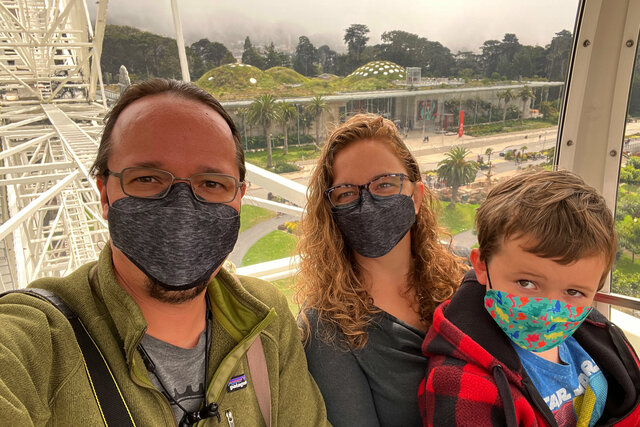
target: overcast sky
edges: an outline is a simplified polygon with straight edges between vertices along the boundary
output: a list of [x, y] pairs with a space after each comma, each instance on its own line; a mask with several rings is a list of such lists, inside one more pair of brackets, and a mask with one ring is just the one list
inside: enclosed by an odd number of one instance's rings
[[[277, 45], [295, 47], [299, 35], [306, 35], [316, 47], [326, 44], [339, 51], [346, 51], [343, 41], [344, 31], [351, 23], [366, 24], [371, 29], [369, 45], [380, 43], [380, 36], [385, 30], [404, 30], [440, 42], [455, 53], [459, 50], [478, 50], [486, 39], [501, 39], [506, 32], [515, 33], [522, 44], [547, 45], [556, 32], [566, 29], [573, 32], [578, 0], [538, 0], [534, 1], [512, 0], [339, 0], [306, 1], [300, 0], [178, 0], [185, 40], [188, 45], [202, 38], [229, 44], [243, 41], [247, 34], [255, 44], [263, 44], [274, 41]], [[175, 38], [172, 19], [170, 0], [109, 0], [106, 23], [128, 25]], [[95, 10], [95, 1], [89, 0], [89, 7], [93, 14]]]

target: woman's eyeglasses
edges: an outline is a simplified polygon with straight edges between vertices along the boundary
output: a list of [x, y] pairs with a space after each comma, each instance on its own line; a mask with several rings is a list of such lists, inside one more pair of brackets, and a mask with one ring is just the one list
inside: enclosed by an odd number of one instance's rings
[[360, 185], [350, 184], [343, 184], [332, 187], [326, 190], [325, 194], [329, 200], [332, 206], [338, 208], [353, 205], [360, 202], [362, 190], [366, 189], [374, 198], [382, 198], [394, 196], [400, 194], [403, 187], [404, 181], [410, 182], [409, 177], [404, 174], [386, 174], [377, 177], [365, 184]]

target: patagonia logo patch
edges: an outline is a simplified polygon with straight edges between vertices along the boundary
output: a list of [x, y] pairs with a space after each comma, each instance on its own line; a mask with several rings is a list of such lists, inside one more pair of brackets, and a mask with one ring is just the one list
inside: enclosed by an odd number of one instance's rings
[[227, 385], [227, 392], [231, 392], [246, 388], [248, 383], [247, 382], [246, 376], [247, 375], [243, 374], [242, 375], [234, 377], [230, 379]]

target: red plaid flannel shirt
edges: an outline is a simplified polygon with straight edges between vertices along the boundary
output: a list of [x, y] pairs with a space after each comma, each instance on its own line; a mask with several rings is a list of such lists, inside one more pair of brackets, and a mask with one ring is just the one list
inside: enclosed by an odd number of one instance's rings
[[[555, 419], [528, 377], [509, 341], [485, 310], [483, 305], [484, 287], [475, 281], [475, 276], [472, 272], [467, 274], [460, 289], [453, 299], [443, 303], [435, 311], [432, 324], [423, 344], [423, 352], [429, 359], [428, 373], [419, 388], [418, 399], [424, 426], [502, 426], [506, 425], [529, 426], [557, 426]], [[619, 329], [594, 310], [574, 336], [608, 376], [610, 390], [606, 409], [598, 424], [632, 427], [640, 427], [640, 363], [634, 351]], [[512, 401], [505, 404], [505, 396]], [[512, 417], [506, 417], [511, 410]]]

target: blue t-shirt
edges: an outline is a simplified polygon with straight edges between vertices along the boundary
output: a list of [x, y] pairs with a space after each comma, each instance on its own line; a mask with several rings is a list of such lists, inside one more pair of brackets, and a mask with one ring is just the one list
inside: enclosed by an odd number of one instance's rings
[[594, 426], [603, 412], [607, 396], [608, 386], [605, 376], [590, 356], [573, 337], [568, 337], [559, 347], [560, 364], [553, 363], [512, 343], [518, 354], [524, 368], [538, 391], [548, 405], [560, 427], [567, 426]]

